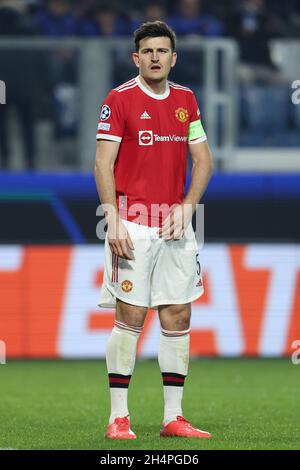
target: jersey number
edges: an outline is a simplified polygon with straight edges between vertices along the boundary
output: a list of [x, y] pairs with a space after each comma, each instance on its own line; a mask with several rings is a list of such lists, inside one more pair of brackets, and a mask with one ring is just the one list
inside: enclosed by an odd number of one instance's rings
[[198, 276], [200, 276], [201, 272], [201, 266], [198, 258], [199, 254], [198, 252], [196, 255], [197, 272]]

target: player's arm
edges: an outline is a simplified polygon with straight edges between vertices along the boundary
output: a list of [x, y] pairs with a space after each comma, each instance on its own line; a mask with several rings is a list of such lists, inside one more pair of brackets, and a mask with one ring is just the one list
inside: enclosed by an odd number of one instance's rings
[[208, 144], [206, 140], [195, 143], [189, 142], [189, 148], [192, 160], [192, 166], [191, 181], [188, 193], [184, 199], [182, 204], [174, 209], [165, 220], [161, 228], [158, 233], [165, 239], [181, 239], [186, 229], [190, 222], [198, 204], [206, 188], [212, 173], [212, 159]]
[[130, 260], [133, 258], [129, 251], [134, 249], [131, 239], [127, 230], [123, 224], [119, 215], [118, 210], [116, 197], [114, 171], [114, 165], [118, 154], [120, 142], [102, 139], [97, 141], [96, 150], [95, 166], [94, 170], [97, 189], [104, 211], [105, 216], [108, 226], [107, 233], [108, 239], [112, 252], [121, 257]]
[[185, 204], [192, 204], [192, 213], [195, 213], [196, 207], [204, 193], [210, 179], [212, 172], [212, 158], [210, 150], [208, 145], [207, 140], [205, 140], [197, 143], [189, 142], [189, 149], [192, 161], [191, 183], [190, 184], [189, 190], [183, 202]]
[[194, 94], [191, 95], [191, 119], [188, 131], [188, 146], [192, 161], [191, 183], [190, 184], [189, 190], [183, 202], [185, 204], [191, 204], [192, 212], [193, 215], [200, 200], [206, 188], [212, 173], [212, 156], [207, 141], [207, 137], [201, 121], [201, 114]]

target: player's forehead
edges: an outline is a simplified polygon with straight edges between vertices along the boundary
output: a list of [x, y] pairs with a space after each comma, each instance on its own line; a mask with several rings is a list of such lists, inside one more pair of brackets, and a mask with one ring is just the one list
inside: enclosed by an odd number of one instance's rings
[[147, 37], [140, 40], [139, 47], [140, 50], [145, 49], [155, 49], [166, 48], [171, 49], [171, 41], [169, 37], [165, 37], [164, 36], [160, 37]]

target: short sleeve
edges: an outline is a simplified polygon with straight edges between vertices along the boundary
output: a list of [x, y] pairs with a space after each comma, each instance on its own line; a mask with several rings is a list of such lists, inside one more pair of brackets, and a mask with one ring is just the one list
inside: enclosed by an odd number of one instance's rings
[[207, 137], [202, 125], [201, 120], [201, 116], [199, 108], [194, 93], [192, 94], [191, 105], [190, 120], [188, 132], [188, 141], [190, 144], [194, 144], [207, 140]]
[[103, 103], [100, 111], [100, 115], [98, 123], [97, 136], [96, 135], [97, 140], [101, 139], [110, 140], [114, 141], [121, 142], [124, 134], [125, 122], [124, 116], [123, 105], [121, 101], [120, 94], [113, 90], [109, 94]]

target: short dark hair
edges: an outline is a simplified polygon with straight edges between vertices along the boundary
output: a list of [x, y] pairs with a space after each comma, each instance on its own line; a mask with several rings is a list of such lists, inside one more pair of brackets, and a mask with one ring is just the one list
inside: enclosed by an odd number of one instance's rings
[[134, 40], [137, 53], [139, 49], [139, 44], [142, 39], [152, 37], [152, 38], [157, 37], [169, 37], [171, 43], [172, 51], [174, 51], [176, 46], [176, 35], [174, 31], [164, 22], [160, 21], [156, 21], [152, 22], [147, 22], [141, 25], [138, 29], [134, 31]]

